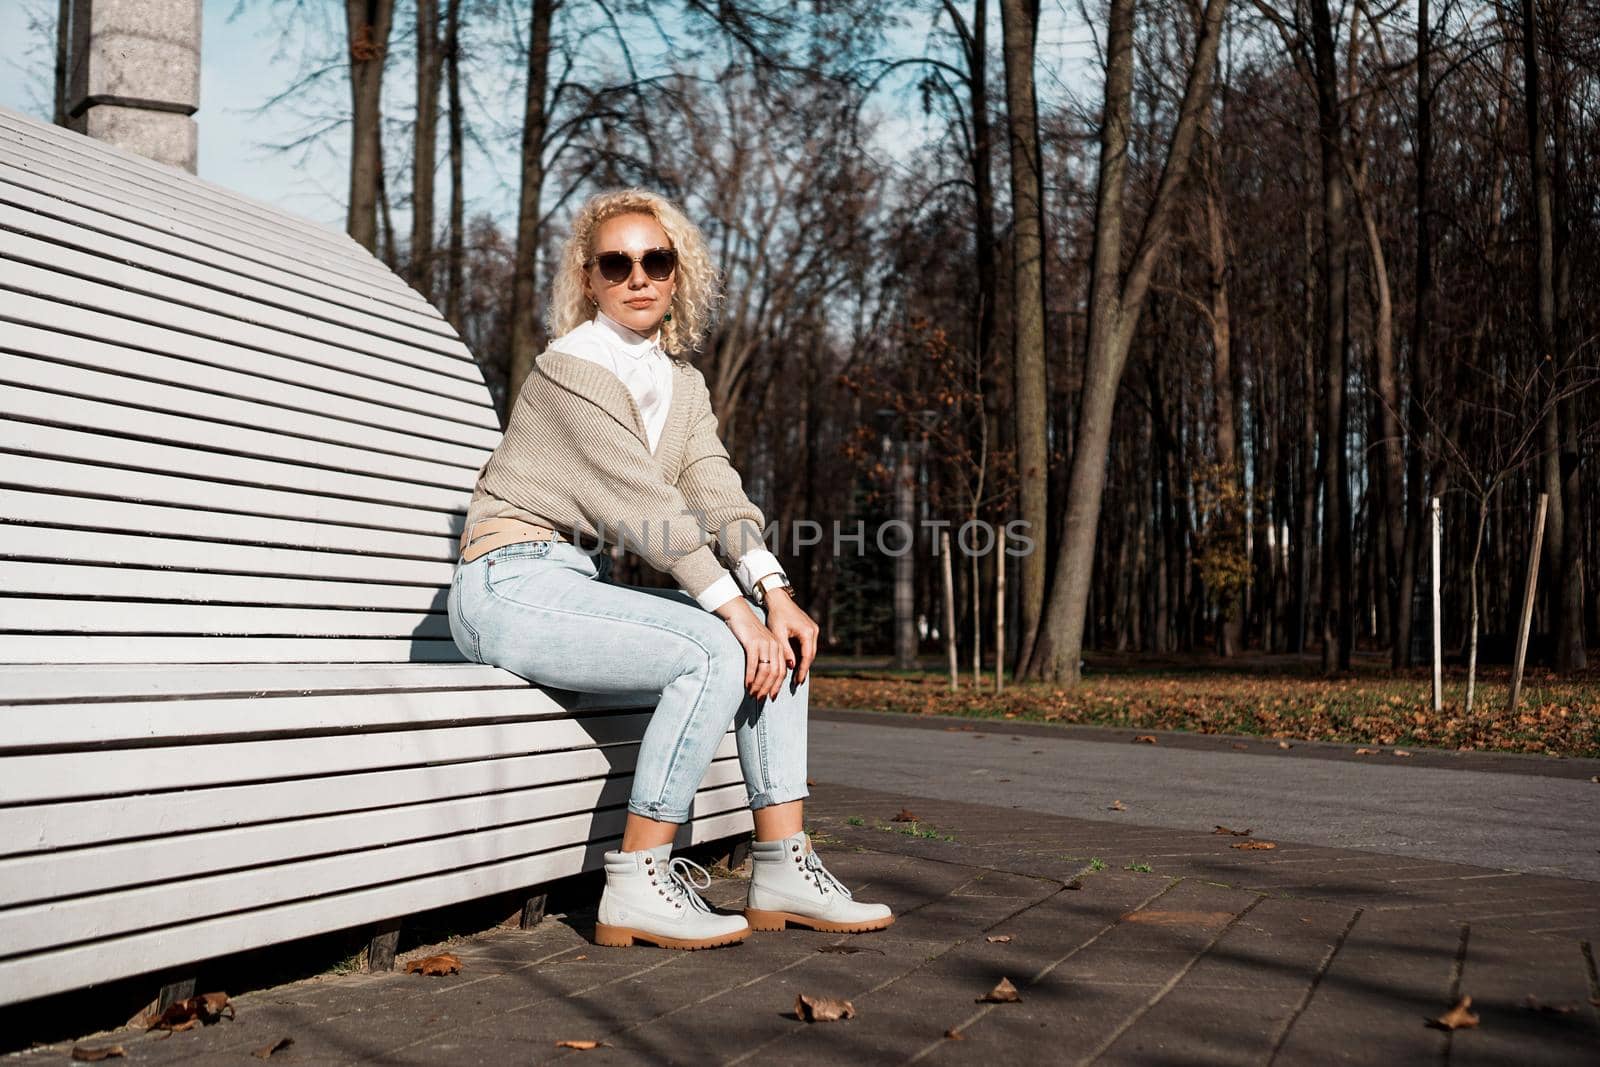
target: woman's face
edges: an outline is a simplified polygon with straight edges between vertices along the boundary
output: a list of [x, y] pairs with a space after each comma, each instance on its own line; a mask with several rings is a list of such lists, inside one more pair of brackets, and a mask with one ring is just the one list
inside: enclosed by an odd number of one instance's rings
[[676, 269], [663, 282], [650, 278], [640, 262], [634, 262], [629, 276], [623, 281], [614, 283], [605, 278], [592, 258], [606, 252], [622, 252], [636, 260], [652, 249], [673, 247], [670, 238], [654, 218], [646, 214], [626, 214], [607, 219], [596, 228], [590, 264], [584, 271], [584, 292], [609, 317], [644, 337], [652, 337], [670, 308], [677, 277]]

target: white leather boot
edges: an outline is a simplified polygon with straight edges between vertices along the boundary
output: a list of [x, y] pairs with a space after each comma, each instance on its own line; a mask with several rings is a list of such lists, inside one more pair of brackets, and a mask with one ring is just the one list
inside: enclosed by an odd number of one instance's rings
[[[605, 946], [631, 946], [637, 939], [670, 949], [703, 949], [735, 943], [746, 938], [751, 930], [743, 917], [716, 913], [694, 889], [709, 887], [711, 876], [700, 866], [683, 857], [669, 859], [671, 843], [647, 850], [605, 852], [606, 885], [599, 904], [595, 943]], [[704, 877], [704, 882], [692, 882], [691, 868]]]
[[752, 843], [752, 875], [745, 915], [752, 929], [762, 931], [783, 930], [788, 923], [828, 932], [861, 932], [884, 929], [895, 921], [888, 905], [856, 902], [850, 891], [829, 872], [813, 849], [808, 835], [802, 831], [780, 841]]

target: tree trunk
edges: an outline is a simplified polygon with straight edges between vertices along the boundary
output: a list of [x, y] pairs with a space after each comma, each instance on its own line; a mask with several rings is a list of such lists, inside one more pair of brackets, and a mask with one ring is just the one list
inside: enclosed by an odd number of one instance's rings
[[462, 327], [462, 299], [464, 264], [464, 130], [460, 86], [460, 10], [462, 0], [447, 0], [445, 52], [448, 82], [450, 197], [449, 218], [449, 241], [445, 309], [445, 318], [459, 331]]
[[352, 133], [347, 223], [347, 233], [370, 252], [377, 253], [378, 223], [382, 163], [380, 146], [382, 80], [395, 0], [346, 0], [348, 44], [352, 101]]
[[547, 121], [545, 106], [554, 0], [533, 0], [530, 24], [525, 116], [521, 142], [521, 184], [512, 295], [511, 349], [509, 354], [507, 408], [518, 394], [544, 339], [537, 315], [537, 264], [540, 232], [541, 196], [544, 174], [543, 152]]
[[416, 65], [417, 111], [413, 147], [412, 220], [409, 259], [410, 282], [427, 298], [432, 299], [433, 281], [434, 176], [435, 170], [440, 76], [444, 53], [439, 34], [438, 0], [416, 0], [416, 26], [417, 52]]
[[1325, 390], [1321, 438], [1323, 497], [1323, 537], [1322, 665], [1326, 674], [1349, 669], [1353, 623], [1350, 600], [1351, 556], [1348, 487], [1345, 459], [1347, 364], [1348, 235], [1341, 141], [1342, 120], [1330, 14], [1327, 0], [1311, 0], [1311, 13], [1323, 197], [1322, 201], [1324, 314], [1322, 352]]
[[1020, 632], [1018, 665], [1026, 663], [1036, 637], [1044, 603], [1045, 554], [1049, 546], [1048, 533], [1044, 269], [1042, 186], [1033, 71], [1039, 12], [1039, 0], [1002, 0], [1002, 11], [1013, 212], [1012, 271], [1014, 412], [1019, 492], [1019, 514], [1034, 545], [1031, 554], [1017, 559]]
[[1165, 245], [1178, 191], [1188, 170], [1201, 113], [1208, 105], [1226, 0], [1206, 0], [1178, 118], [1152, 203], [1132, 255], [1132, 266], [1123, 278], [1122, 245], [1133, 66], [1133, 0], [1111, 0], [1108, 23], [1106, 93], [1096, 197], [1097, 208], [1082, 400], [1067, 496], [1065, 528], [1049, 599], [1046, 626], [1036, 642], [1029, 674], [1065, 684], [1078, 683], [1113, 409], [1125, 363], [1157, 259]]

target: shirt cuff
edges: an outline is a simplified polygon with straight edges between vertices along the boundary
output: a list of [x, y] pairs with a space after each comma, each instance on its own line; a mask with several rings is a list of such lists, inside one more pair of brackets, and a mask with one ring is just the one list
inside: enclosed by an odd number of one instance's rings
[[765, 549], [750, 549], [743, 555], [736, 566], [736, 571], [740, 583], [747, 593], [753, 592], [755, 581], [774, 573], [784, 574], [781, 564], [773, 553]]
[[732, 576], [725, 573], [696, 597], [699, 604], [708, 612], [713, 612], [731, 600], [742, 595]]

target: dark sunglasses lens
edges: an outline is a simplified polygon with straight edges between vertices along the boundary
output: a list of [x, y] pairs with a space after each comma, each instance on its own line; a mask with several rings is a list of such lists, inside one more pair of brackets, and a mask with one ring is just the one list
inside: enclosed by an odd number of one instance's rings
[[608, 252], [597, 255], [596, 260], [601, 274], [608, 282], [619, 283], [627, 279], [631, 273], [633, 261], [626, 255], [619, 252]]
[[658, 281], [666, 280], [672, 273], [675, 267], [677, 259], [675, 250], [652, 250], [643, 256], [641, 262], [646, 274], [652, 279]]

